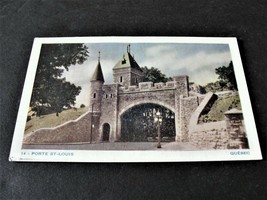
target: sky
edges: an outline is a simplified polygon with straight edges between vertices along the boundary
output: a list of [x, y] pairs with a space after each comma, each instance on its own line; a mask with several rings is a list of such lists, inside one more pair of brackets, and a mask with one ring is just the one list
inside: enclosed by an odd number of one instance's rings
[[[180, 43], [179, 44], [169, 43], [132, 43], [130, 47], [130, 52], [134, 57], [139, 66], [156, 67], [169, 77], [183, 75], [189, 75], [189, 82], [194, 82], [197, 84], [204, 85], [210, 82], [216, 81], [218, 76], [215, 73], [215, 68], [222, 66], [228, 66], [231, 60], [230, 50], [228, 44], [192, 44], [188, 43], [184, 44]], [[112, 69], [115, 65], [123, 56], [123, 54], [127, 52], [127, 43], [91, 43], [86, 45], [88, 46], [89, 56], [87, 60], [81, 65], [70, 66], [69, 71], [64, 71], [63, 75], [66, 79], [68, 81], [82, 87], [81, 93], [76, 98], [76, 107], [78, 107], [82, 104], [89, 106], [90, 79], [98, 63], [98, 53], [100, 50], [100, 60], [105, 81], [106, 84], [112, 83]]]

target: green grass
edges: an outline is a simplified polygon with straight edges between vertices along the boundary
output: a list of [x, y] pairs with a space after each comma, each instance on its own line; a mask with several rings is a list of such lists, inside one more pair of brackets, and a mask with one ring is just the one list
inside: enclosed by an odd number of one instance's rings
[[227, 111], [232, 109], [233, 108], [237, 108], [238, 110], [242, 110], [241, 107], [240, 100], [238, 95], [235, 96], [223, 97], [218, 98], [212, 106], [209, 112], [210, 113], [204, 114], [206, 115], [201, 115], [199, 119], [199, 123], [203, 123], [210, 122], [220, 121], [224, 120], [224, 113]]
[[80, 116], [86, 112], [87, 112], [88, 108], [84, 107], [85, 108], [78, 108], [76, 112], [74, 109], [72, 109], [66, 110], [61, 112], [57, 118], [56, 113], [48, 114], [49, 115], [44, 115], [40, 117], [34, 117], [29, 121], [26, 124], [25, 130], [25, 134], [27, 134], [41, 128], [48, 128], [57, 126], [66, 122], [70, 120], [72, 120], [76, 119]]

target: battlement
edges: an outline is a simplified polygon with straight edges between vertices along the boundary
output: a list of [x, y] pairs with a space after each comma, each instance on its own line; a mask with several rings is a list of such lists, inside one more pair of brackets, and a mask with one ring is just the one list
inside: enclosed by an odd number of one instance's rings
[[124, 86], [119, 87], [119, 92], [124, 93], [132, 92], [149, 91], [165, 90], [168, 89], [176, 89], [177, 85], [177, 82], [175, 81], [169, 81], [165, 83], [161, 82], [160, 83], [146, 82], [140, 82], [138, 86], [134, 86], [122, 87]]

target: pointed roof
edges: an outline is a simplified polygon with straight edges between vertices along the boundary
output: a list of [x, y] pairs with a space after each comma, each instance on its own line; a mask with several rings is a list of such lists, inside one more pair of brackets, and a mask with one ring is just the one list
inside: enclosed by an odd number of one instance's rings
[[117, 62], [117, 64], [112, 68], [115, 69], [130, 68], [138, 69], [138, 70], [142, 71], [142, 70], [138, 64], [130, 53], [129, 49], [127, 49], [127, 53], [123, 55], [123, 58]]
[[101, 66], [100, 61], [98, 61], [98, 63], [91, 79], [91, 81], [100, 81], [104, 82], [104, 79]]

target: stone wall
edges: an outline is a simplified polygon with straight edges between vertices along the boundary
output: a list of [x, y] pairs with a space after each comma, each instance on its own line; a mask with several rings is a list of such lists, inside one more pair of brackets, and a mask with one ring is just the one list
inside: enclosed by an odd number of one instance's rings
[[[130, 70], [130, 68], [119, 68], [121, 69], [119, 69], [114, 70], [113, 68], [113, 83], [118, 83], [124, 86], [128, 87], [131, 81]], [[122, 81], [121, 79], [122, 76]]]
[[127, 86], [129, 87], [123, 87], [123, 86], [119, 88], [119, 92], [122, 93], [128, 93], [144, 91], [160, 91], [168, 89], [176, 89], [176, 82], [174, 81], [168, 81], [170, 82], [162, 83], [157, 83], [153, 84], [153, 82], [140, 82], [137, 87], [137, 85]]
[[[91, 113], [87, 112], [75, 120], [72, 120], [56, 127], [52, 128], [42, 128], [34, 132], [27, 134], [24, 138], [23, 144], [56, 144], [65, 143], [63, 144], [69, 143], [90, 142], [90, 137], [91, 117]], [[92, 141], [94, 142], [98, 140], [99, 139], [95, 136], [97, 135], [92, 135]]]
[[195, 111], [192, 113], [189, 125], [189, 141], [201, 149], [226, 149], [229, 142], [229, 135], [227, 131], [226, 130], [226, 125], [225, 121], [214, 122], [201, 124], [198, 124], [198, 120], [201, 114], [207, 110], [214, 102], [217, 98], [217, 95], [214, 94], [210, 92], [205, 95], [205, 97]]
[[142, 82], [144, 77], [143, 72], [138, 69], [132, 68], [131, 69], [130, 77], [131, 81], [130, 85], [137, 85], [141, 82]]
[[189, 123], [189, 122], [191, 118], [192, 113], [195, 111], [198, 106], [198, 98], [196, 97], [190, 97], [182, 98], [181, 96], [180, 101], [180, 130], [181, 136], [180, 141], [188, 141]]
[[241, 110], [238, 110], [234, 108], [226, 112], [225, 113], [226, 129], [229, 135], [230, 139], [229, 144], [229, 148], [236, 149], [244, 149], [249, 148], [245, 127], [243, 116], [243, 114]]
[[90, 88], [90, 102], [89, 107], [91, 110], [93, 106], [93, 110], [96, 111], [101, 112], [101, 100], [103, 96], [102, 88], [103, 84], [103, 82], [101, 81], [91, 81]]
[[225, 121], [221, 121], [219, 122], [213, 122], [205, 124], [196, 125], [193, 130], [195, 130], [189, 133], [189, 141], [201, 149], [227, 149], [227, 147], [229, 143], [229, 135], [226, 129]]
[[102, 139], [103, 129], [103, 125], [104, 123], [108, 123], [110, 126], [110, 134], [109, 141], [113, 141], [116, 140], [117, 119], [118, 103], [119, 96], [118, 92], [119, 84], [110, 84], [108, 85], [103, 85], [103, 97], [101, 102], [102, 108], [102, 110], [100, 118], [99, 131], [98, 131], [100, 142]]
[[[210, 92], [206, 94], [204, 98], [199, 105], [192, 115], [190, 119], [189, 125], [189, 129], [193, 128], [198, 124], [198, 120], [201, 114], [206, 110], [209, 105], [214, 103], [214, 102], [217, 98], [217, 96], [211, 92]], [[199, 102], [199, 97], [197, 97], [198, 99]], [[190, 129], [189, 132], [192, 132]]]
[[187, 76], [174, 76], [173, 79], [174, 82], [175, 80], [176, 84], [176, 88], [183, 97], [188, 97], [189, 95], [189, 83], [188, 81], [189, 77]]
[[119, 111], [121, 111], [136, 105], [143, 103], [154, 103], [165, 106], [173, 111], [174, 111], [174, 105], [175, 101], [174, 100], [175, 94], [175, 90], [166, 90], [162, 91], [148, 91], [128, 93], [123, 93], [119, 94]]
[[[122, 87], [119, 83], [111, 84], [104, 84], [100, 81], [91, 82], [91, 94], [89, 110], [90, 111], [76, 120], [70, 121], [64, 124], [54, 128], [48, 128], [40, 129], [26, 136], [24, 142], [27, 143], [39, 144], [44, 143], [65, 143], [90, 142], [92, 134], [92, 141], [97, 142], [102, 141], [103, 133], [103, 126], [106, 122], [110, 126], [109, 141], [116, 141], [120, 139], [121, 123], [121, 115], [130, 108], [137, 105], [149, 103], [157, 104], [165, 107], [175, 113], [175, 119], [176, 141], [179, 137], [179, 141], [184, 141], [188, 140], [188, 124], [191, 115], [198, 105], [198, 97], [188, 97], [188, 76], [180, 76], [178, 77], [174, 77], [174, 81], [170, 81], [166, 83], [158, 83], [146, 82], [140, 83], [136, 86]], [[184, 137], [180, 137], [181, 134]]]
[[225, 112], [225, 121], [214, 122], [199, 124], [191, 124], [189, 132], [189, 141], [201, 149], [245, 149], [249, 148], [249, 146], [246, 135], [243, 118], [242, 112], [236, 109], [232, 109], [232, 110]]

